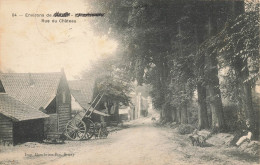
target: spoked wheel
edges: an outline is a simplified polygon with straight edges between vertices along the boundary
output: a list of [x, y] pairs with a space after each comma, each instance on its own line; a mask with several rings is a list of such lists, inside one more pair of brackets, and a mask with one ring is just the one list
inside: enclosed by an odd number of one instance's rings
[[86, 124], [81, 120], [74, 118], [74, 119], [69, 121], [66, 126], [66, 135], [69, 139], [74, 140], [79, 140], [83, 139], [83, 138], [86, 134], [87, 128]]
[[85, 135], [86, 139], [91, 139], [93, 136], [95, 132], [95, 125], [92, 120], [88, 119], [85, 119], [84, 121], [86, 125], [86, 134]]

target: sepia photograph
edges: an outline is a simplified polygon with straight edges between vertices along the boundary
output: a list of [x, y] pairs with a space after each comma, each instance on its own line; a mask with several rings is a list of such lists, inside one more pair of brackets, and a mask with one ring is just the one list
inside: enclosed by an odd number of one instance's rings
[[198, 165], [256, 165], [260, 164], [260, 121], [260, 62], [260, 0], [0, 0], [0, 165]]

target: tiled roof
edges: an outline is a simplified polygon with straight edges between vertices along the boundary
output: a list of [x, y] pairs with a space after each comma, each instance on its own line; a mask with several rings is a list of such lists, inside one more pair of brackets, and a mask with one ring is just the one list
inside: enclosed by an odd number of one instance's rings
[[91, 104], [87, 104], [91, 102], [92, 101], [87, 99], [89, 98], [84, 94], [83, 93], [81, 90], [76, 90], [70, 89], [70, 91], [72, 95], [75, 99], [75, 101], [79, 103], [81, 107], [85, 108], [85, 109], [89, 107], [90, 105]]
[[18, 120], [19, 121], [35, 119], [44, 118], [49, 117], [49, 116], [38, 110], [17, 100], [5, 93], [0, 93], [0, 113], [14, 120]]
[[[88, 109], [92, 100], [94, 87], [94, 81], [88, 80], [90, 81], [84, 80], [75, 80], [71, 81], [68, 81], [69, 86], [71, 94], [80, 105], [82, 107], [86, 109]], [[109, 115], [99, 111], [95, 110], [92, 112], [94, 113], [105, 116], [109, 116]]]
[[56, 95], [57, 89], [61, 78], [63, 73], [59, 72], [57, 73], [1, 73], [0, 76], [0, 80], [1, 80], [5, 90], [8, 95], [9, 95], [20, 101], [37, 109], [41, 107], [46, 108], [47, 105], [53, 100]]
[[75, 99], [83, 105], [85, 106], [86, 105], [92, 101], [93, 92], [94, 88], [94, 81], [90, 80], [89, 81], [85, 80], [74, 80], [72, 81], [68, 81], [69, 87], [71, 92]]

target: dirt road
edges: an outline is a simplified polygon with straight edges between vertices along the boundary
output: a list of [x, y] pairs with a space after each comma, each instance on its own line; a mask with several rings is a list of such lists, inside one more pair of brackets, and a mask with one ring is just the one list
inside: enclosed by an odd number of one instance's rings
[[0, 164], [48, 164], [59, 165], [63, 164], [74, 165], [80, 164], [97, 165], [156, 165], [195, 164], [247, 164], [258, 164], [258, 157], [248, 155], [238, 152], [236, 148], [231, 148], [207, 147], [203, 148], [194, 146], [191, 146], [186, 136], [177, 134], [175, 130], [167, 128], [155, 127], [152, 123], [150, 119], [139, 120], [129, 124], [129, 128], [110, 134], [107, 139], [95, 139], [87, 141], [68, 141], [64, 144], [60, 145], [41, 144], [35, 143], [29, 143], [0, 151]]

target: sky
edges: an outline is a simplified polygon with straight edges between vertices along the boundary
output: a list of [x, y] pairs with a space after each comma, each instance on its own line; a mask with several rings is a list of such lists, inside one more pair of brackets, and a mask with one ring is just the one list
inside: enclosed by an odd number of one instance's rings
[[[86, 1], [82, 0], [0, 0], [0, 70], [4, 72], [33, 73], [36, 72], [59, 72], [63, 67], [68, 79], [74, 79], [80, 77], [80, 73], [91, 65], [95, 60], [109, 56], [113, 56], [117, 48], [118, 43], [114, 40], [105, 36], [100, 36], [94, 35], [95, 30], [91, 26], [90, 19], [105, 19], [101, 17], [96, 17], [92, 18], [88, 17], [82, 18], [68, 17], [63, 19], [75, 20], [77, 23], [59, 23], [60, 18], [46, 17], [47, 14], [53, 14], [57, 12], [63, 13], [68, 12], [73, 15], [76, 13], [92, 13]], [[51, 20], [53, 19], [57, 20], [57, 23], [43, 23], [41, 19], [53, 21]], [[32, 17], [31, 14], [44, 14], [44, 17]], [[16, 14], [15, 18], [11, 14]]]

